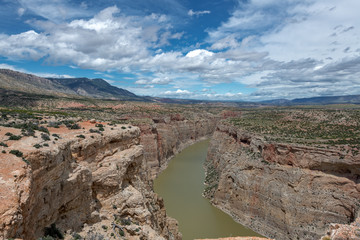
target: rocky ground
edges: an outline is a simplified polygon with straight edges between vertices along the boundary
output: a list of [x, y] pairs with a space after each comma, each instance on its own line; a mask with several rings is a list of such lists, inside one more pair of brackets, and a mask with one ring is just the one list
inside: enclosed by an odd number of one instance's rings
[[[319, 111], [318, 115], [315, 110], [275, 111], [263, 111], [246, 113], [240, 118], [234, 118], [219, 124], [210, 144], [207, 162], [207, 182], [208, 186], [204, 194], [211, 199], [212, 203], [231, 215], [241, 223], [252, 228], [266, 236], [278, 239], [318, 239], [327, 234], [329, 228], [332, 223], [338, 223], [336, 232], [329, 232], [328, 237], [332, 239], [353, 239], [351, 238], [336, 238], [335, 235], [347, 229], [346, 224], [350, 224], [358, 218], [360, 193], [360, 166], [359, 143], [356, 142], [359, 123], [356, 111]], [[304, 142], [305, 136], [311, 136], [308, 141]], [[345, 133], [338, 129], [346, 129]], [[351, 228], [357, 228], [354, 223]], [[321, 130], [314, 130], [315, 126]]]

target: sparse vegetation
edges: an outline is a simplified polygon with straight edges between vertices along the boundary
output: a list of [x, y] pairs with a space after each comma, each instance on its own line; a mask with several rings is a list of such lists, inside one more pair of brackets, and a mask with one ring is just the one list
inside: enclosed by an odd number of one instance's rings
[[44, 141], [49, 141], [50, 139], [49, 135], [44, 133], [43, 134], [42, 132], [41, 137]]
[[11, 135], [9, 138], [9, 140], [20, 140], [22, 137], [23, 136], [17, 135]]
[[11, 150], [10, 153], [18, 157], [23, 157], [23, 153], [21, 151], [17, 150]]

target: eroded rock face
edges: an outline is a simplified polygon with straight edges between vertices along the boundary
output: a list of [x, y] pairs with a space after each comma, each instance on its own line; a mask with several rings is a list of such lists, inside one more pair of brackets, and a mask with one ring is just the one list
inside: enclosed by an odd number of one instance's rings
[[360, 186], [359, 182], [360, 170], [360, 156], [344, 155], [338, 151], [288, 144], [267, 143], [263, 138], [226, 124], [218, 126], [210, 144], [207, 161], [207, 180], [208, 186], [204, 195], [211, 199], [212, 203], [231, 215], [241, 223], [266, 236], [277, 239], [318, 239], [326, 233], [330, 223], [348, 224], [354, 221], [360, 208]]
[[[94, 127], [94, 123], [81, 123], [82, 129], [62, 132], [59, 140], [55, 142], [54, 137], [48, 142], [48, 146], [37, 149], [32, 146], [37, 143], [42, 143], [41, 138], [25, 137], [19, 142], [9, 143], [9, 150], [16, 149], [23, 151], [25, 162], [20, 158], [8, 153], [2, 155], [0, 178], [1, 183], [0, 230], [0, 238], [11, 238], [36, 239], [44, 235], [44, 228], [56, 223], [57, 227], [68, 234], [65, 238], [71, 238], [70, 232], [78, 232], [84, 236], [88, 234], [101, 234], [110, 237], [112, 223], [123, 226], [125, 236], [129, 239], [181, 239], [181, 235], [177, 229], [177, 222], [166, 215], [162, 199], [153, 192], [148, 167], [144, 159], [144, 151], [140, 143], [140, 128], [125, 125], [114, 127], [104, 126], [105, 130], [101, 133], [90, 133], [89, 128]], [[0, 131], [18, 131], [4, 128]], [[55, 129], [51, 129], [55, 131], [62, 131]], [[35, 133], [40, 136], [39, 132]]]
[[180, 114], [174, 114], [169, 117], [157, 118], [155, 119], [153, 124], [145, 124], [139, 125], [141, 132], [140, 142], [144, 147], [144, 154], [146, 162], [151, 169], [152, 178], [156, 178], [157, 174], [166, 168], [169, 161], [173, 156], [188, 146], [198, 141], [202, 140], [211, 136], [215, 130], [218, 119], [218, 117], [211, 115], [195, 117], [195, 119], [188, 120]]

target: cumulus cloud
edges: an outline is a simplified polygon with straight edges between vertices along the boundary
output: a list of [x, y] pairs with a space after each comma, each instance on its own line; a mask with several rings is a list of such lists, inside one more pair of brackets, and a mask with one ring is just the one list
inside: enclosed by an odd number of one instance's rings
[[175, 91], [167, 91], [163, 93], [163, 95], [171, 97], [187, 97], [191, 96], [192, 93], [191, 92], [187, 90], [178, 89]]
[[[136, 82], [138, 88], [150, 88], [160, 85], [170, 85], [174, 90], [162, 92], [166, 96], [178, 96], [212, 98], [247, 98], [251, 99], [272, 98], [292, 98], [303, 96], [355, 94], [359, 92], [360, 81], [359, 48], [360, 30], [360, 16], [357, 11], [360, 7], [360, 1], [354, 0], [343, 1], [331, 0], [252, 0], [239, 2], [239, 6], [232, 13], [228, 20], [224, 21], [218, 28], [209, 30], [206, 41], [208, 48], [185, 48], [181, 50], [169, 50], [159, 48], [170, 44], [170, 40], [184, 38], [184, 32], [175, 32], [167, 15], [154, 13], [144, 16], [127, 15], [115, 6], [107, 8], [90, 18], [73, 20], [74, 16], [87, 15], [86, 8], [62, 17], [58, 9], [55, 18], [50, 21], [34, 21], [29, 22], [36, 29], [13, 35], [0, 34], [0, 55], [14, 60], [23, 59], [41, 60], [53, 64], [69, 64], [76, 67], [106, 71], [135, 72], [150, 73], [151, 77], [139, 75]], [[209, 92], [197, 93], [187, 90], [191, 84], [197, 84], [201, 90], [205, 84], [211, 85], [234, 82], [257, 89], [255, 93], [249, 95], [236, 93], [220, 94]], [[56, 1], [51, 7], [41, 0], [21, 1], [24, 9], [34, 11], [45, 18], [50, 19], [44, 12], [57, 5], [65, 9], [72, 7], [64, 1]], [[209, 12], [190, 10], [188, 15], [197, 16]], [[31, 10], [35, 4], [43, 4], [45, 8]], [[67, 19], [58, 23], [56, 19]]]
[[[143, 18], [132, 16], [118, 15], [121, 11], [115, 6], [104, 9], [92, 18], [87, 20], [81, 19], [71, 21], [67, 23], [58, 24], [46, 21], [34, 21], [31, 23], [43, 31], [39, 32], [33, 30], [8, 36], [4, 34], [0, 35], [0, 54], [11, 59], [25, 59], [38, 60], [42, 58], [51, 63], [60, 64], [71, 64], [83, 68], [87, 68], [104, 71], [114, 69], [120, 71], [130, 71], [131, 67], [135, 66], [150, 57], [149, 49], [155, 46], [159, 46], [162, 42], [166, 42], [168, 38], [177, 38], [181, 37], [179, 34], [173, 33], [164, 36], [164, 32], [169, 32], [169, 23], [165, 21], [165, 18], [160, 16], [152, 16], [147, 18]], [[155, 27], [153, 31], [148, 30]]]
[[[213, 50], [222, 51], [217, 56], [248, 64], [243, 64], [239, 67], [241, 74], [237, 76], [232, 72], [232, 79], [257, 89], [257, 91], [249, 96], [249, 99], [266, 98], [294, 98], [304, 96], [358, 94], [360, 81], [358, 76], [360, 71], [356, 67], [359, 54], [358, 40], [360, 36], [360, 17], [354, 9], [360, 8], [360, 1], [350, 0], [345, 3], [333, 0], [311, 0], [307, 1], [273, 0], [253, 0], [239, 3], [239, 8], [235, 9], [230, 18], [217, 28], [209, 31], [208, 42]], [[226, 73], [231, 73], [231, 67], [228, 67]], [[345, 87], [341, 87], [342, 83]]]
[[188, 12], [188, 15], [192, 17], [193, 16], [200, 16], [205, 14], [209, 14], [212, 12], [207, 10], [201, 11], [193, 11], [191, 8]]
[[168, 77], [156, 77], [158, 78], [148, 79], [141, 79], [136, 81], [135, 84], [142, 85], [166, 85], [172, 82], [172, 80]]

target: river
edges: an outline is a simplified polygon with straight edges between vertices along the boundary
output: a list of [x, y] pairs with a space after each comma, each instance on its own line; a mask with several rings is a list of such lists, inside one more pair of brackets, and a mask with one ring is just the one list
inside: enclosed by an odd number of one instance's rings
[[179, 224], [179, 229], [183, 236], [183, 240], [190, 240], [200, 238], [214, 238], [236, 236], [262, 236], [235, 222], [231, 217], [220, 210], [212, 206], [208, 200], [201, 196], [204, 189], [204, 184], [205, 175], [203, 165], [206, 157], [209, 141], [202, 141], [185, 149], [173, 158], [169, 164], [168, 168], [162, 172], [154, 182], [154, 186], [155, 192], [159, 194], [164, 200], [166, 209], [168, 215], [178, 220]]

